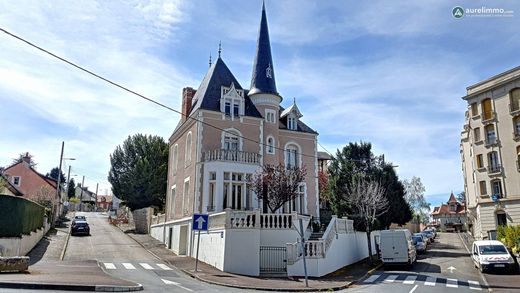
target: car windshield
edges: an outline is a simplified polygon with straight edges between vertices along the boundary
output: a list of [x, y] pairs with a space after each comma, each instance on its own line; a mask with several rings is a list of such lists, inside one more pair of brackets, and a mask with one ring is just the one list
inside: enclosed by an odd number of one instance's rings
[[479, 246], [480, 254], [484, 255], [495, 254], [506, 254], [507, 252], [506, 248], [502, 245], [481, 245], [483, 246]]

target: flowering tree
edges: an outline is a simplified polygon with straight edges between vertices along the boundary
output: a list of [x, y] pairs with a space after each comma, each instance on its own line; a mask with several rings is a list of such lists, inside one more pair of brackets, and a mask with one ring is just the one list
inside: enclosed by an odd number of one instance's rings
[[258, 199], [260, 199], [267, 203], [267, 205], [271, 212], [275, 212], [287, 202], [296, 198], [299, 185], [305, 180], [306, 172], [305, 167], [301, 168], [296, 167], [292, 168], [287, 168], [283, 165], [280, 164], [276, 166], [267, 164], [262, 167], [262, 170], [254, 174], [250, 180], [251, 188], [256, 194]]

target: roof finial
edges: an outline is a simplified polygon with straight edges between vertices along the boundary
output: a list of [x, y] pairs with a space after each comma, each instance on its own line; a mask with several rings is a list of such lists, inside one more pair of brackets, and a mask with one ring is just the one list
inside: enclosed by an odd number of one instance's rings
[[221, 41], [219, 41], [218, 58], [219, 57], [220, 59], [221, 55], [222, 48], [221, 45]]
[[262, 3], [262, 10], [265, 11], [265, 0], [263, 0]]
[[296, 99], [297, 98], [293, 97], [293, 102], [294, 106], [296, 103]]
[[211, 53], [210, 51], [209, 58], [209, 67], [211, 67], [212, 63], [212, 58]]

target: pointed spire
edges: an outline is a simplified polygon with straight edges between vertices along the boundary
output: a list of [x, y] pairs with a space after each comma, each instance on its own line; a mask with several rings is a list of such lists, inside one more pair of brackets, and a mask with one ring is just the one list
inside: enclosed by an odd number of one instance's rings
[[261, 19], [258, 37], [256, 54], [253, 67], [251, 85], [249, 94], [262, 93], [268, 93], [278, 95], [275, 79], [274, 68], [272, 59], [270, 43], [267, 20], [265, 8], [265, 2], [263, 2]]

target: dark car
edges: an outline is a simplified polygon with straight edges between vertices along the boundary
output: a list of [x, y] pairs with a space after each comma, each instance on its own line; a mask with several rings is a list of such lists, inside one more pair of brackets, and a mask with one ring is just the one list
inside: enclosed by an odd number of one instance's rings
[[90, 235], [90, 228], [87, 222], [85, 221], [77, 220], [72, 224], [71, 229], [71, 234], [72, 236], [77, 235]]
[[86, 221], [86, 217], [84, 216], [75, 216], [72, 222], [72, 225], [74, 225], [76, 221]]

